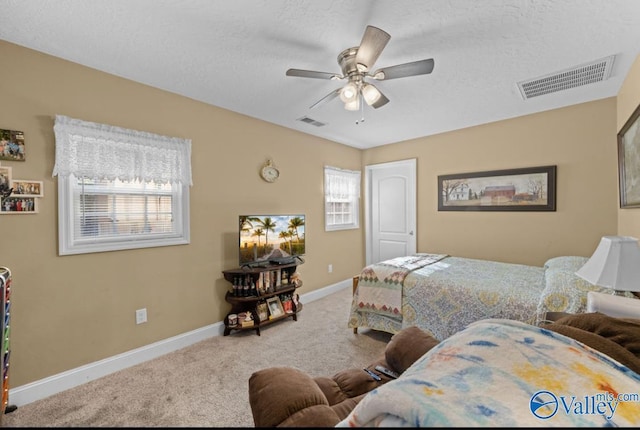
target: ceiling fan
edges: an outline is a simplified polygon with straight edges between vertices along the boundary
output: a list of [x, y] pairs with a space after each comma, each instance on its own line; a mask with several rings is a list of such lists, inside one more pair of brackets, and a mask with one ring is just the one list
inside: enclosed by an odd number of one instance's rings
[[379, 81], [432, 73], [434, 66], [434, 59], [427, 59], [378, 69], [371, 73], [370, 71], [391, 37], [388, 33], [376, 27], [368, 25], [359, 46], [346, 49], [338, 55], [337, 60], [343, 74], [297, 69], [290, 69], [286, 70], [286, 76], [336, 80], [348, 80], [346, 85], [333, 91], [312, 105], [310, 109], [314, 108], [338, 97], [344, 102], [345, 109], [354, 111], [363, 108], [363, 100], [370, 106], [377, 109], [388, 103], [389, 99], [372, 84], [365, 80], [370, 79]]

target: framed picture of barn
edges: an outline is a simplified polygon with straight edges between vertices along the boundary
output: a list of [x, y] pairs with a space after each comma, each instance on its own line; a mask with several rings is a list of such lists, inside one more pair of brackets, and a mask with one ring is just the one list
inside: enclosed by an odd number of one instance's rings
[[545, 166], [455, 174], [438, 176], [438, 211], [556, 211], [556, 174], [557, 166]]

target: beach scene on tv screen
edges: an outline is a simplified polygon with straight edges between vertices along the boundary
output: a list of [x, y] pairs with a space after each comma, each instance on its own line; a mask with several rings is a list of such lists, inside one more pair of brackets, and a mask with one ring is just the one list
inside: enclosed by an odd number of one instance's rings
[[304, 255], [305, 251], [305, 215], [249, 215], [239, 217], [240, 227], [239, 233], [240, 237], [240, 264], [246, 264], [263, 261], [278, 260]]

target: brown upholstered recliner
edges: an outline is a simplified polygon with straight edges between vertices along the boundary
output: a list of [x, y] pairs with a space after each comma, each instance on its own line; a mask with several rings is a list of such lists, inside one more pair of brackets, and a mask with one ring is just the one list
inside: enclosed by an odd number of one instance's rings
[[[256, 427], [323, 427], [334, 426], [347, 416], [364, 396], [374, 388], [389, 381], [388, 377], [380, 374], [382, 381], [375, 381], [361, 369], [350, 369], [339, 372], [332, 377], [312, 377], [296, 369], [284, 367], [274, 367], [255, 372], [249, 379], [249, 399]], [[569, 315], [543, 327], [572, 338], [607, 355], [635, 372], [640, 374], [640, 319], [616, 318], [597, 313]], [[393, 336], [385, 350], [384, 356], [369, 366], [370, 370], [379, 364], [401, 373], [439, 342], [425, 331], [415, 327], [405, 329]]]
[[334, 426], [348, 415], [362, 398], [371, 390], [392, 379], [374, 370], [376, 365], [381, 365], [400, 374], [429, 350], [440, 342], [425, 331], [416, 327], [410, 327], [402, 330], [392, 337], [381, 357], [366, 368], [381, 376], [380, 382], [375, 380], [361, 368], [348, 369], [339, 372], [331, 377], [312, 377], [301, 371], [290, 367], [273, 367], [257, 371], [249, 378], [249, 399], [256, 427], [327, 427]]
[[560, 318], [556, 322], [543, 327], [574, 339], [612, 358], [640, 375], [640, 318], [617, 318], [596, 312], [571, 315]]

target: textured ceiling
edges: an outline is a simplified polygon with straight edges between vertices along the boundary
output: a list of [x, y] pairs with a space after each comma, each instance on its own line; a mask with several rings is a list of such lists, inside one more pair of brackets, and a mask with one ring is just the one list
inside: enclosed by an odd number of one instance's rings
[[[615, 96], [636, 57], [640, 54], [640, 0], [456, 0], [451, 1], [397, 0], [369, 1], [355, 0], [0, 0], [0, 39], [223, 108], [358, 148], [367, 148], [435, 134], [575, 104]], [[391, 101], [379, 109], [364, 107], [364, 123], [360, 112], [346, 111], [338, 98], [311, 110], [310, 106], [344, 83], [336, 81], [284, 76], [288, 67], [340, 74], [337, 56], [342, 50], [359, 45], [367, 25], [377, 26], [392, 36], [373, 68], [433, 58], [436, 66], [431, 74], [374, 83]], [[524, 100], [517, 83], [582, 65], [615, 54], [611, 76], [607, 80]], [[327, 124], [321, 128], [296, 120], [305, 116]], [[4, 59], [2, 67], [10, 67], [10, 59]]]

